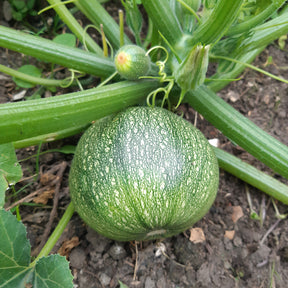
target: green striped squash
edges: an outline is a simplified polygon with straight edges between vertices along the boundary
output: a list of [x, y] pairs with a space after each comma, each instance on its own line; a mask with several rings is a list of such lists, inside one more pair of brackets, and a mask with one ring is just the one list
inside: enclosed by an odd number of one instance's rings
[[184, 231], [205, 215], [211, 206], [216, 196], [219, 178], [219, 170], [217, 161], [211, 146], [201, 132], [188, 122], [173, 113], [161, 108], [139, 107], [132, 107], [115, 115], [104, 118], [92, 125], [81, 138], [78, 144], [71, 168], [69, 180], [71, 197], [77, 212], [84, 221], [99, 233], [109, 238], [121, 241], [144, 240], [169, 237]]

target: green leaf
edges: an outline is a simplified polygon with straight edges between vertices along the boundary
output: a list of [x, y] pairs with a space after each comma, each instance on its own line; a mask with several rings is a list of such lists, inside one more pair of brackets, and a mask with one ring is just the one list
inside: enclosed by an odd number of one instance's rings
[[118, 283], [119, 281], [120, 288], [130, 288], [128, 286], [124, 284], [119, 280]]
[[27, 4], [26, 5], [29, 10], [32, 10], [33, 9], [35, 4], [35, 0], [29, 0], [25, 2], [27, 2]]
[[13, 7], [14, 7], [19, 11], [25, 8], [25, 5], [26, 7], [25, 1], [19, 0], [14, 0], [13, 3]]
[[7, 188], [7, 182], [5, 178], [4, 177], [0, 177], [0, 208], [2, 208], [4, 206], [5, 202], [5, 192]]
[[71, 47], [75, 47], [76, 45], [76, 38], [73, 34], [69, 33], [64, 33], [66, 34], [61, 34], [56, 36], [56, 37], [52, 40], [56, 43], [65, 45]]
[[[37, 77], [41, 77], [41, 70], [39, 69], [33, 65], [22, 65], [18, 70], [18, 71], [26, 74], [32, 76]], [[15, 82], [17, 86], [24, 88], [31, 88], [35, 86], [35, 84], [13, 77], [13, 81]]]
[[23, 20], [23, 16], [21, 12], [19, 12], [12, 10], [12, 15], [13, 19], [19, 22]]
[[30, 244], [26, 237], [26, 228], [22, 223], [17, 221], [16, 217], [9, 212], [2, 209], [0, 211], [0, 278], [0, 287], [25, 287], [22, 282], [25, 274], [28, 272], [28, 266], [30, 262], [30, 251], [31, 249]]
[[19, 287], [56, 288], [73, 288], [72, 277], [68, 263], [65, 257], [58, 255], [51, 255], [47, 257], [43, 257], [38, 260], [34, 266], [29, 266], [31, 258], [31, 247], [26, 235], [27, 234], [25, 226], [20, 222], [9, 212], [2, 209], [0, 213], [0, 288], [9, 287]]
[[58, 253], [54, 255], [50, 255], [47, 257], [43, 257], [39, 259], [35, 266], [35, 270], [32, 285], [33, 283], [33, 287], [38, 287], [61, 288], [61, 287], [65, 288], [74, 287], [72, 282], [73, 278], [70, 271], [68, 262], [64, 256], [60, 256]]
[[20, 180], [22, 176], [22, 172], [21, 167], [18, 162], [16, 156], [14, 147], [12, 143], [7, 143], [5, 144], [1, 144], [0, 147], [0, 208], [3, 207], [5, 198], [5, 192], [9, 186], [14, 184]]

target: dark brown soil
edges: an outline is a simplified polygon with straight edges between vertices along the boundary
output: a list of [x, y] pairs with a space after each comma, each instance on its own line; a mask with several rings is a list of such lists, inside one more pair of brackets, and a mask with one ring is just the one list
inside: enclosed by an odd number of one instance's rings
[[[263, 287], [273, 287], [286, 288], [288, 281], [288, 232], [287, 219], [278, 221], [270, 198], [266, 195], [225, 172], [221, 171], [219, 189], [217, 198], [209, 213], [193, 227], [201, 228], [206, 238], [198, 243], [193, 242], [189, 239], [192, 232], [189, 230], [177, 236], [160, 241], [151, 241], [140, 243], [120, 243], [104, 238], [86, 226], [76, 213], [54, 249], [53, 253], [59, 251], [68, 257], [76, 288], [119, 287], [119, 280], [130, 288], [201, 287], [219, 287], [223, 288], [240, 287], [250, 288]], [[251, 70], [243, 72], [243, 79], [232, 83], [220, 92], [220, 96], [263, 129], [284, 143], [288, 145], [288, 85], [274, 80]], [[58, 197], [59, 202], [57, 211], [58, 215], [51, 226], [55, 227], [69, 201], [68, 174], [72, 156], [54, 152], [40, 156], [39, 162], [41, 174], [36, 181], [31, 177], [36, 171], [36, 157], [21, 162], [25, 178], [17, 185], [16, 190], [29, 183], [29, 185], [18, 197], [18, 199], [42, 187], [50, 187], [45, 180], [50, 179], [53, 169], [64, 161], [68, 165], [64, 173]], [[240, 158], [262, 170], [273, 175], [271, 171], [239, 147], [235, 146], [215, 128], [204, 120], [200, 115], [196, 116], [192, 108], [182, 104], [181, 108], [186, 118], [193, 123], [197, 116], [197, 126], [209, 139], [216, 138], [220, 139], [220, 147], [236, 155]], [[21, 216], [27, 228], [33, 251], [38, 247], [49, 219], [53, 202], [50, 198], [44, 207], [20, 205]], [[285, 51], [280, 51], [276, 45], [271, 45], [258, 57], [254, 64], [276, 75], [287, 78], [288, 60], [288, 44]], [[11, 101], [11, 95], [18, 93], [12, 83], [11, 78], [0, 73], [0, 103]], [[0, 49], [0, 63], [6, 65], [12, 61], [16, 67], [21, 59], [9, 50], [9, 57], [5, 49]], [[43, 151], [77, 143], [79, 137], [74, 137], [53, 143], [44, 144], [41, 149]], [[37, 147], [31, 147], [17, 151], [20, 160], [37, 154]], [[264, 215], [263, 220], [254, 220], [250, 218], [251, 208], [259, 214]], [[280, 213], [287, 213], [287, 207], [277, 202]], [[269, 55], [273, 58], [273, 64], [264, 67]], [[248, 204], [247, 195], [250, 195], [253, 207]], [[288, 183], [278, 175], [274, 175], [278, 180]], [[275, 226], [268, 235], [266, 234], [273, 225]]]

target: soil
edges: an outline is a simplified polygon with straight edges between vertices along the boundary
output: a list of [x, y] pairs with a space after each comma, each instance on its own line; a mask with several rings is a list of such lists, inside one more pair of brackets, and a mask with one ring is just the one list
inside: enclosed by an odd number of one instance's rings
[[[286, 288], [288, 281], [288, 230], [287, 219], [281, 220], [277, 218], [270, 198], [263, 193], [221, 170], [218, 194], [215, 202], [207, 215], [190, 229], [174, 237], [157, 241], [121, 243], [102, 237], [83, 223], [76, 212], [52, 252], [64, 254], [70, 262], [71, 271], [74, 277], [74, 287], [87, 288], [119, 287], [119, 280], [130, 288], [210, 287], [244, 287], [248, 288], [273, 287]], [[288, 146], [288, 85], [250, 70], [245, 70], [240, 81], [234, 82], [217, 94], [259, 126]], [[47, 204], [32, 206], [20, 204], [20, 211], [23, 223], [26, 225], [32, 248], [32, 254], [36, 254], [51, 215], [52, 207], [56, 200], [54, 193], [58, 188], [50, 184], [59, 172], [61, 177], [60, 188], [57, 194], [58, 203], [54, 220], [51, 225], [52, 230], [57, 224], [69, 202], [68, 176], [72, 155], [55, 152], [51, 152], [39, 156], [40, 172], [36, 181], [32, 178], [36, 171], [36, 157], [21, 162], [24, 175], [22, 181], [16, 185], [16, 191], [28, 184], [18, 197], [20, 199], [32, 192], [43, 188], [51, 199], [47, 199]], [[198, 127], [208, 139], [219, 138], [219, 146], [227, 151], [285, 183], [288, 183], [285, 179], [274, 173], [242, 149], [236, 146], [189, 106], [183, 104], [180, 109], [184, 112], [185, 118], [193, 124], [196, 116]], [[282, 52], [276, 44], [271, 45], [255, 60], [253, 64], [287, 80], [288, 58], [288, 44]], [[10, 102], [17, 92], [10, 77], [0, 74], [0, 103]], [[20, 55], [0, 49], [0, 63], [6, 65], [13, 63], [13, 68], [23, 61]], [[67, 145], [76, 145], [80, 135], [41, 146], [41, 152]], [[18, 160], [37, 154], [38, 146], [17, 150]], [[276, 202], [280, 213], [287, 213], [287, 206]], [[259, 215], [262, 220], [250, 218], [253, 210]], [[266, 66], [268, 57], [272, 57], [273, 63]], [[252, 208], [248, 202], [248, 198], [252, 199]], [[33, 92], [28, 90], [28, 94]]]

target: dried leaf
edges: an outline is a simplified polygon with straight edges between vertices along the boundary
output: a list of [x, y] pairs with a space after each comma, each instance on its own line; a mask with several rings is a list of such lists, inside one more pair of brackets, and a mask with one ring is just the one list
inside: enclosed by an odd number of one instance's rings
[[227, 97], [228, 95], [229, 100], [234, 103], [238, 101], [240, 98], [240, 94], [237, 92], [231, 90], [230, 92], [229, 90]]
[[51, 189], [47, 190], [42, 193], [38, 196], [34, 198], [33, 197], [33, 202], [38, 204], [42, 204], [46, 205], [49, 199], [52, 199], [55, 192], [55, 189]]
[[64, 241], [58, 251], [59, 254], [67, 257], [73, 248], [77, 247], [80, 244], [79, 239], [76, 235], [69, 240]]
[[41, 173], [40, 182], [43, 186], [50, 185], [52, 181], [54, 181], [57, 176], [51, 173], [43, 173], [42, 175]]
[[233, 222], [236, 223], [243, 215], [244, 217], [243, 211], [241, 207], [242, 206], [234, 206], [232, 207], [233, 209], [232, 215], [231, 217]]
[[191, 228], [190, 231], [190, 236], [189, 240], [194, 243], [196, 244], [197, 243], [201, 243], [205, 241], [206, 239], [203, 231], [202, 228]]
[[225, 237], [231, 240], [234, 238], [235, 234], [235, 230], [226, 230], [224, 236]]

